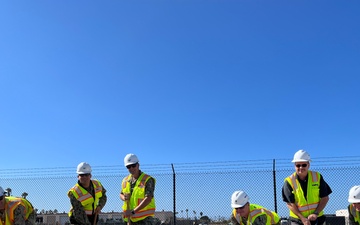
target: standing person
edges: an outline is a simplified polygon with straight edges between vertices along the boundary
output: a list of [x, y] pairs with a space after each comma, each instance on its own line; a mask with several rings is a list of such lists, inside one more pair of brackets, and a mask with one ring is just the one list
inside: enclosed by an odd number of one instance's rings
[[292, 161], [294, 164], [295, 172], [284, 180], [284, 183], [282, 189], [282, 197], [284, 202], [286, 202], [288, 209], [289, 207], [291, 225], [323, 225], [326, 219], [323, 211], [329, 199], [329, 195], [333, 192], [332, 191], [319, 172], [309, 170], [311, 161], [310, 156], [305, 150], [300, 150], [295, 153]]
[[249, 197], [244, 191], [240, 190], [234, 192], [231, 197], [231, 207], [233, 208], [231, 218], [232, 223], [235, 225], [245, 225], [249, 224], [256, 225], [280, 225], [280, 218], [276, 212], [273, 212], [267, 209], [262, 206], [255, 204], [250, 204]]
[[69, 215], [71, 224], [86, 225], [93, 225], [97, 223], [98, 219], [98, 215], [107, 202], [106, 190], [98, 180], [91, 180], [92, 175], [91, 174], [92, 170], [90, 165], [85, 162], [81, 162], [77, 167], [77, 174], [78, 181], [68, 192], [68, 197], [70, 198], [71, 208], [68, 214]]
[[36, 215], [36, 213], [32, 205], [27, 199], [18, 197], [9, 196], [5, 196], [6, 193], [2, 187], [0, 187], [0, 215], [1, 219], [0, 221], [0, 225], [35, 225]]
[[156, 206], [155, 205], [154, 193], [155, 187], [155, 179], [149, 175], [146, 174], [140, 170], [140, 166], [138, 158], [135, 154], [130, 154], [125, 155], [124, 161], [124, 165], [128, 170], [130, 174], [122, 179], [122, 185], [120, 195], [120, 199], [124, 202], [123, 207], [123, 211], [124, 221], [128, 222], [129, 217], [130, 218], [132, 225], [151, 225], [155, 223], [153, 219], [155, 211]]
[[350, 203], [348, 207], [349, 221], [349, 225], [360, 225], [360, 186], [354, 186], [350, 189], [349, 193], [348, 202]]

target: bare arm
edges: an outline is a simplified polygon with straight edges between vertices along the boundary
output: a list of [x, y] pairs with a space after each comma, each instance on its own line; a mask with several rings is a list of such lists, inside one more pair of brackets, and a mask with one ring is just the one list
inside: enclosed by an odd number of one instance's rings
[[125, 194], [121, 192], [120, 194], [120, 198], [123, 202], [124, 201], [126, 200], [125, 195]]
[[319, 214], [322, 210], [323, 211], [329, 200], [329, 196], [328, 196], [321, 198], [318, 206], [316, 210]]
[[[324, 209], [326, 205], [329, 200], [329, 197], [327, 196], [322, 198], [321, 198], [319, 203], [318, 206], [315, 211], [318, 213], [319, 213]], [[313, 213], [314, 214], [310, 214], [308, 217], [309, 220], [311, 221], [315, 221], [317, 219], [318, 215], [317, 215]]]

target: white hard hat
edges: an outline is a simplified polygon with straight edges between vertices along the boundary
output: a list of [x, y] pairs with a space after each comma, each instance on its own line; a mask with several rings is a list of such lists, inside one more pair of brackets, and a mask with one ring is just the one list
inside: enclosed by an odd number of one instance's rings
[[130, 153], [126, 155], [124, 159], [124, 164], [125, 166], [135, 164], [139, 162], [138, 157], [134, 154]]
[[243, 191], [236, 191], [232, 194], [231, 199], [231, 206], [232, 208], [236, 208], [243, 207], [247, 202], [248, 204], [249, 199], [250, 199], [248, 195]]
[[360, 186], [355, 186], [351, 188], [349, 192], [349, 196], [348, 199], [349, 203], [360, 203]]
[[310, 155], [304, 150], [301, 150], [297, 151], [294, 155], [294, 157], [292, 161], [293, 163], [296, 162], [311, 162]]
[[3, 188], [1, 186], [0, 189], [0, 197], [4, 195], [6, 193], [8, 192], [5, 192]]
[[84, 162], [81, 162], [77, 167], [77, 174], [90, 174], [92, 171], [91, 167], [88, 163]]

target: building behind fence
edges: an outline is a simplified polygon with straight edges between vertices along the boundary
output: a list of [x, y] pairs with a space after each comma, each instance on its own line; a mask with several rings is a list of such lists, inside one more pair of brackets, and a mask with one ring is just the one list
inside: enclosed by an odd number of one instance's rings
[[[250, 197], [250, 202], [258, 204], [277, 212], [282, 218], [287, 218], [289, 213], [286, 204], [282, 201], [281, 190], [285, 178], [295, 172], [291, 159], [266, 160], [231, 161], [223, 162], [205, 162], [170, 164], [152, 165], [139, 165], [142, 171], [151, 175], [156, 179], [155, 197], [156, 201], [156, 224], [165, 224], [187, 225], [215, 223], [227, 225], [230, 221], [231, 208], [230, 203], [231, 194], [236, 190], [244, 190]], [[38, 213], [38, 223], [50, 225], [66, 225], [68, 221], [67, 213], [70, 208], [70, 202], [67, 196], [68, 190], [77, 182], [76, 165], [72, 168], [67, 167], [55, 168], [1, 169], [0, 186], [9, 190], [13, 196], [23, 196], [32, 202]], [[360, 157], [322, 158], [315, 158], [311, 164], [310, 170], [319, 171], [333, 190], [325, 212], [328, 218], [327, 225], [331, 224], [338, 225], [344, 224], [347, 218], [348, 192], [351, 187], [360, 183], [356, 175], [359, 168], [357, 164]], [[113, 166], [93, 166], [92, 178], [100, 181], [107, 191], [108, 201], [99, 217], [101, 225], [119, 225], [123, 223], [121, 217], [123, 203], [119, 197], [121, 181], [128, 173], [126, 168], [120, 164]]]

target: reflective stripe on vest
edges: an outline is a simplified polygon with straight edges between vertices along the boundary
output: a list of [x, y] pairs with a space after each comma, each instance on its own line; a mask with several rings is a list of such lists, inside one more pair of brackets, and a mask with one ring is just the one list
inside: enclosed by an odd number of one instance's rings
[[267, 222], [267, 224], [276, 224], [279, 220], [276, 221], [275, 218], [274, 214], [270, 211], [263, 208], [261, 209], [257, 209], [251, 212], [250, 215], [253, 219], [253, 216], [255, 219], [258, 215], [265, 214], [266, 214], [268, 219]]
[[14, 199], [10, 201], [9, 200], [8, 207], [8, 212], [7, 210], [9, 220], [12, 221], [14, 221], [14, 214], [13, 212], [16, 207], [20, 204], [21, 204], [21, 201], [18, 199]]
[[[320, 175], [318, 172], [312, 171], [308, 171], [308, 175], [309, 181], [308, 179], [307, 194], [307, 198], [305, 198], [303, 191], [300, 184], [296, 178], [296, 173], [294, 173], [290, 176], [285, 179], [291, 186], [293, 188], [293, 192], [295, 197], [295, 205], [296, 203], [298, 209], [303, 216], [306, 217], [315, 211], [317, 208], [320, 200], [319, 193], [315, 196], [311, 193], [314, 185], [318, 190], [320, 187]], [[298, 216], [290, 210], [290, 216], [294, 218], [298, 218]], [[323, 211], [321, 211], [320, 213], [319, 211], [319, 216], [323, 215]]]
[[[147, 181], [147, 180], [151, 178], [152, 177], [144, 173], [142, 173], [137, 180], [132, 193], [131, 196], [129, 204], [129, 210], [133, 209], [141, 203], [145, 197], [145, 185]], [[131, 221], [136, 222], [140, 220], [142, 220], [149, 216], [154, 216], [155, 212], [155, 201], [154, 197], [153, 197], [150, 203], [142, 209], [136, 212], [137, 213], [131, 216]], [[130, 175], [123, 179], [122, 184], [123, 189], [122, 192], [125, 193], [130, 193], [131, 184], [130, 186], [131, 175]], [[124, 213], [127, 209], [127, 205], [125, 201], [122, 208], [123, 208]], [[128, 218], [124, 218], [124, 221], [128, 222]]]

